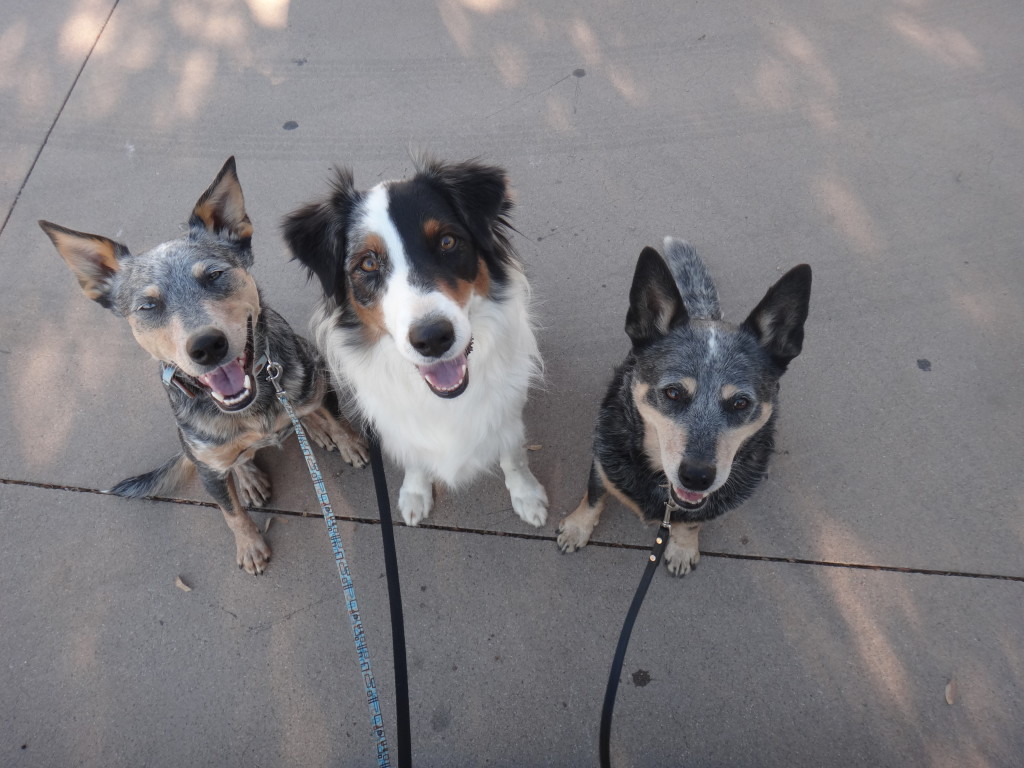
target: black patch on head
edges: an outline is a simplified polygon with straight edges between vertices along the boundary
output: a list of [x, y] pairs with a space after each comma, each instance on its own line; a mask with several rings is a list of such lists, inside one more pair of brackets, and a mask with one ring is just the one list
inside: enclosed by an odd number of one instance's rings
[[505, 172], [502, 168], [471, 161], [459, 163], [445, 163], [426, 157], [417, 163], [417, 172], [411, 183], [426, 185], [443, 198], [471, 238], [475, 249], [484, 259], [494, 281], [502, 285], [506, 280], [509, 268], [515, 264], [515, 255], [508, 238], [508, 216], [513, 208]]
[[[436, 187], [418, 176], [412, 179], [388, 185], [388, 214], [401, 237], [410, 266], [410, 281], [420, 287], [429, 289], [443, 282], [453, 288], [458, 280], [472, 282], [477, 276], [479, 269], [478, 257], [484, 257], [487, 252], [462, 216], [453, 207], [449, 198], [439, 192]], [[441, 244], [450, 245], [454, 241], [453, 246], [445, 250]]]
[[288, 215], [282, 225], [283, 236], [293, 255], [307, 270], [310, 277], [316, 277], [320, 282], [324, 295], [334, 299], [340, 306], [345, 303], [347, 291], [343, 266], [347, 250], [348, 230], [354, 209], [363, 196], [355, 190], [351, 169], [336, 168], [330, 195], [322, 200], [310, 203]]

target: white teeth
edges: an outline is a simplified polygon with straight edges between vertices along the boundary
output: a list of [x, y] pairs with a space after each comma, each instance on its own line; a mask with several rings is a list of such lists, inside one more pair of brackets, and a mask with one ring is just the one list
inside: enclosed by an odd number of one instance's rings
[[218, 401], [222, 403], [226, 403], [224, 396], [217, 392], [210, 389], [211, 396]]
[[243, 384], [245, 390], [248, 391], [251, 387], [251, 380], [250, 376], [246, 373]]

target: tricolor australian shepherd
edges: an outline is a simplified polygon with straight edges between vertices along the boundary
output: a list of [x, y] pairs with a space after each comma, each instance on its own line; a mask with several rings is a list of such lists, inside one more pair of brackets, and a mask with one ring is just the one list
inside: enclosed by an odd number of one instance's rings
[[515, 512], [525, 521], [538, 527], [546, 521], [547, 495], [528, 467], [522, 416], [529, 385], [540, 369], [540, 358], [529, 315], [530, 290], [522, 267], [508, 239], [508, 215], [512, 205], [504, 170], [473, 162], [450, 164], [424, 159], [411, 179], [383, 182], [367, 191], [356, 191], [351, 171], [338, 169], [329, 196], [293, 212], [284, 222], [284, 236], [294, 255], [321, 284], [323, 295], [312, 321], [313, 332], [340, 387], [350, 391], [363, 417], [377, 430], [384, 448], [405, 470], [398, 503], [405, 523], [417, 525], [432, 510], [434, 481], [457, 487], [500, 462]]

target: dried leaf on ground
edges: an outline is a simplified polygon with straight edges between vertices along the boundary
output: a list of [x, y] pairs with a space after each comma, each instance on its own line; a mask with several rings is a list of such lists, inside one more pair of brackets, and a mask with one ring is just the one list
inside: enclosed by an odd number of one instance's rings
[[951, 679], [945, 687], [945, 699], [948, 705], [954, 705], [956, 694], [956, 687], [955, 680]]
[[265, 522], [263, 530], [264, 534], [268, 532], [272, 524], [277, 518], [273, 516], [268, 516]]
[[177, 576], [175, 582], [175, 586], [176, 586], [183, 591], [187, 592], [191, 592], [192, 588], [184, 582], [180, 576]]
[[540, 444], [535, 444], [527, 446], [527, 450], [530, 451], [538, 451], [542, 450], [543, 446]]

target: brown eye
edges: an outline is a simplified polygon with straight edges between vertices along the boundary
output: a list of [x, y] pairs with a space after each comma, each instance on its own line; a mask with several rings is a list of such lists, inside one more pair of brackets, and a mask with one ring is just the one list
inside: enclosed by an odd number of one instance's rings
[[447, 233], [440, 238], [440, 246], [443, 251], [451, 251], [456, 247], [457, 241], [455, 237]]
[[681, 391], [678, 387], [670, 386], [663, 389], [663, 394], [669, 399], [675, 401], [679, 400], [681, 396]]
[[370, 273], [378, 271], [380, 266], [378, 255], [374, 251], [365, 253], [359, 263], [359, 268], [364, 272]]
[[731, 408], [735, 411], [743, 411], [749, 408], [751, 404], [751, 401], [748, 397], [740, 395], [735, 397], [731, 402]]

